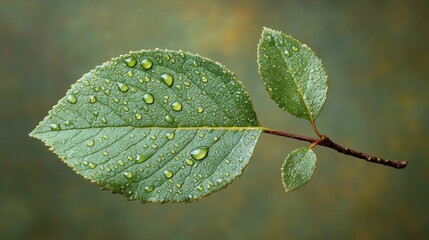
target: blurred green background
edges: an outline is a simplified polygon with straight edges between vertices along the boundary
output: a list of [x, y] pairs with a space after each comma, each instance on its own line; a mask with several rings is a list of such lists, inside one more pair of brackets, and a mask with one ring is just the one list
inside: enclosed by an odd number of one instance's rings
[[[428, 172], [429, 162], [427, 155], [429, 128], [428, 74], [429, 50], [429, 1], [307, 1], [303, 0], [287, 1], [264, 0], [218, 1], [189, 0], [185, 1], [53, 1], [0, 0], [0, 74], [0, 239], [322, 239], [423, 239], [429, 236]], [[28, 137], [29, 133], [82, 74], [113, 57], [132, 50], [159, 48], [180, 49], [202, 55], [223, 63], [243, 81], [252, 98], [261, 123], [265, 126], [305, 135], [312, 135], [309, 124], [282, 111], [269, 98], [257, 73], [256, 48], [263, 25], [283, 31], [309, 45], [322, 59], [330, 78], [329, 97], [324, 110], [318, 120], [319, 129], [338, 142], [363, 151], [388, 158], [410, 160], [409, 168], [398, 170], [364, 162], [321, 147], [316, 148], [319, 164], [313, 180], [301, 190], [285, 194], [281, 183], [279, 170], [286, 155], [294, 149], [308, 144], [264, 134], [257, 145], [253, 159], [241, 178], [224, 190], [191, 204], [140, 204], [102, 190], [75, 174], [39, 141]]]

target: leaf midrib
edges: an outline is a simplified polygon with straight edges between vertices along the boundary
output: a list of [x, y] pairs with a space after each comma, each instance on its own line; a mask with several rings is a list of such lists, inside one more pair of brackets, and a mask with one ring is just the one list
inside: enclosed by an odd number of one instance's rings
[[280, 49], [280, 46], [278, 46], [276, 40], [275, 43], [276, 48], [279, 52], [282, 57], [283, 58], [281, 58], [287, 67], [289, 71], [292, 76], [292, 79], [295, 84], [297, 87], [298, 93], [303, 101], [309, 117], [310, 122], [312, 122], [314, 121], [313, 117], [309, 108], [309, 106], [306, 100], [305, 100], [303, 92], [301, 88], [298, 84], [296, 80], [295, 81], [295, 76], [291, 70], [290, 65], [289, 65], [284, 58]]
[[140, 129], [144, 130], [145, 129], [152, 130], [156, 129], [165, 130], [169, 129], [174, 130], [231, 130], [229, 131], [240, 130], [244, 131], [247, 130], [258, 130], [263, 131], [269, 129], [264, 127], [259, 126], [237, 127], [184, 127], [145, 127], [123, 126], [108, 126], [106, 127], [95, 127], [79, 128], [63, 129], [59, 131], [54, 131], [38, 132], [34, 132], [30, 134], [32, 135], [43, 134], [43, 133], [56, 132], [58, 133], [67, 131], [78, 130], [102, 129], [115, 128], [129, 128]]

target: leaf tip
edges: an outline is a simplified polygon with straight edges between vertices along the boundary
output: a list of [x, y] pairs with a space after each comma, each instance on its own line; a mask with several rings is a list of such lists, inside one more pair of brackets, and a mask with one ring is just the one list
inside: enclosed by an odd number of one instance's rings
[[39, 139], [37, 136], [37, 130], [39, 126], [37, 126], [37, 127], [33, 129], [29, 134], [28, 132], [28, 136], [34, 138]]
[[271, 30], [270, 28], [263, 26], [263, 32], [265, 32]]
[[264, 25], [263, 29], [263, 33], [267, 33], [276, 32], [276, 31], [268, 27], [265, 27]]

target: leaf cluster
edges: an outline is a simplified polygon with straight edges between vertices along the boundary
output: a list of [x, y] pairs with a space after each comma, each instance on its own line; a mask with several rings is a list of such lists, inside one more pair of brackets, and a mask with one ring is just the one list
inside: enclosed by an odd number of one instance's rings
[[[259, 137], [267, 128], [260, 126], [249, 95], [242, 84], [233, 73], [219, 63], [187, 52], [157, 49], [131, 52], [104, 63], [82, 76], [33, 131], [29, 135], [41, 140], [69, 166], [78, 174], [102, 187], [123, 195], [130, 200], [139, 200], [143, 202], [187, 202], [204, 197], [227, 186], [242, 173], [249, 161]], [[321, 62], [310, 48], [289, 36], [264, 27], [258, 49], [259, 73], [268, 93], [280, 108], [300, 118], [308, 120], [319, 135], [314, 123], [325, 103], [327, 94], [327, 77]], [[297, 189], [310, 180], [316, 166], [316, 157], [310, 146], [295, 150], [287, 156], [282, 168], [282, 178], [286, 191]]]

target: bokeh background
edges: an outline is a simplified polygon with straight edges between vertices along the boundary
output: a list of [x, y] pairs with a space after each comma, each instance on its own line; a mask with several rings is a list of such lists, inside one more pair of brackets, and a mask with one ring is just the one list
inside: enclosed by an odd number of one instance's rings
[[[403, 1], [338, 1], [274, 0], [210, 1], [198, 0], [176, 1], [116, 1], [0, 0], [0, 235], [0, 239], [422, 239], [429, 238], [429, 171], [428, 144], [429, 126], [428, 75], [429, 53], [429, 1]], [[257, 73], [256, 47], [263, 26], [281, 30], [308, 44], [322, 59], [330, 78], [329, 97], [324, 110], [318, 120], [319, 129], [338, 142], [363, 151], [389, 158], [410, 160], [409, 168], [398, 170], [368, 163], [319, 147], [315, 149], [319, 159], [318, 169], [312, 181], [301, 190], [286, 194], [281, 184], [279, 168], [289, 151], [307, 144], [270, 135], [263, 135], [257, 145], [253, 159], [241, 178], [224, 190], [191, 204], [144, 204], [126, 201], [123, 197], [104, 191], [75, 174], [41, 143], [27, 135], [82, 74], [111, 58], [132, 50], [159, 48], [180, 49], [202, 55], [223, 63], [243, 81], [252, 98], [261, 123], [265, 126], [305, 135], [312, 135], [309, 124], [282, 111], [269, 98]]]

